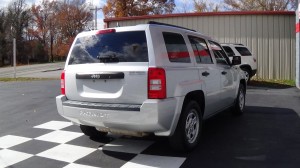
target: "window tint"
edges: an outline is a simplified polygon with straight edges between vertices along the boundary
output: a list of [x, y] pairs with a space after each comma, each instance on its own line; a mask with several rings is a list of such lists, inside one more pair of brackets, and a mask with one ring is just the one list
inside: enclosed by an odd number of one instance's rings
[[182, 35], [174, 33], [164, 32], [163, 31], [163, 36], [166, 46], [167, 51], [168, 53], [168, 57], [171, 63], [172, 62], [185, 63], [191, 63], [189, 53], [187, 49], [187, 47], [183, 38]]
[[148, 53], [146, 39], [145, 31], [134, 31], [132, 32], [122, 32], [103, 34], [89, 36], [78, 38], [76, 41], [70, 56], [69, 64], [76, 64], [95, 63], [99, 63], [101, 58], [107, 57], [112, 58], [118, 62], [148, 62]]
[[243, 47], [235, 47], [237, 51], [242, 55], [240, 56], [251, 56], [252, 54], [251, 53], [247, 48]]
[[234, 56], [235, 55], [233, 50], [228, 46], [223, 46], [223, 48], [226, 52], [229, 57]]
[[228, 65], [229, 61], [229, 60], [226, 54], [223, 50], [221, 46], [218, 44], [214, 42], [210, 41], [209, 41], [212, 50], [216, 59], [218, 65], [219, 64]]
[[203, 39], [196, 37], [189, 36], [189, 39], [192, 46], [193, 50], [197, 63], [207, 64], [211, 64], [213, 63], [210, 55], [208, 47], [204, 39]]

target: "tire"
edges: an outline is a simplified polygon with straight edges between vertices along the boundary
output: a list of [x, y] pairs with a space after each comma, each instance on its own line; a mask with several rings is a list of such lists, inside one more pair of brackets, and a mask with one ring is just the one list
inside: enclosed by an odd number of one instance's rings
[[178, 122], [176, 129], [174, 133], [169, 139], [170, 145], [174, 150], [179, 151], [190, 151], [196, 147], [199, 141], [202, 128], [202, 116], [201, 109], [198, 103], [197, 102], [192, 100], [193, 101], [190, 101], [183, 107], [181, 116]]
[[244, 72], [246, 77], [245, 79], [247, 83], [249, 83], [251, 79], [251, 73], [250, 69], [246, 68], [245, 68], [241, 70], [245, 71]]
[[233, 114], [238, 115], [242, 115], [244, 111], [245, 104], [246, 90], [244, 85], [242, 84], [240, 84], [238, 92], [233, 108]]
[[87, 136], [95, 138], [99, 138], [104, 137], [108, 134], [107, 132], [103, 132], [99, 131], [94, 127], [82, 125], [80, 125], [80, 128], [83, 133]]

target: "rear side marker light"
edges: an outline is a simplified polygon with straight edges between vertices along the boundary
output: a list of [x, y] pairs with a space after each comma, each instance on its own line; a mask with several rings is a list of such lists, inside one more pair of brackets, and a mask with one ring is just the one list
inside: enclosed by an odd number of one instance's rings
[[151, 99], [165, 99], [166, 97], [166, 77], [165, 70], [162, 68], [149, 68], [148, 71], [148, 98]]
[[100, 34], [105, 34], [114, 33], [117, 31], [114, 29], [106, 29], [102, 30], [97, 31], [96, 35], [97, 33], [97, 35]]
[[62, 71], [61, 76], [61, 94], [64, 95], [65, 95], [65, 71]]

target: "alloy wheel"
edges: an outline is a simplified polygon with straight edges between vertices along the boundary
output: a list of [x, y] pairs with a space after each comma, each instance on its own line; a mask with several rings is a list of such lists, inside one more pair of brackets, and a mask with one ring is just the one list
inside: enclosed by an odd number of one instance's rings
[[194, 109], [192, 109], [188, 115], [186, 119], [185, 133], [186, 133], [187, 140], [189, 143], [193, 143], [197, 138], [199, 131], [199, 118], [196, 110]]

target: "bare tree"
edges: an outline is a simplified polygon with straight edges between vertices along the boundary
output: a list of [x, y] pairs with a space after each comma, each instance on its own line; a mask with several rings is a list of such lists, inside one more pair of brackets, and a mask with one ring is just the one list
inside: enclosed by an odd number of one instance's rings
[[107, 17], [118, 17], [137, 16], [144, 15], [163, 14], [170, 13], [174, 10], [175, 6], [174, 0], [142, 0], [138, 1], [134, 0], [106, 0], [106, 4], [103, 8], [103, 12], [106, 18]]
[[78, 2], [74, 4], [75, 3], [68, 2], [70, 3], [59, 3], [58, 7], [55, 12], [56, 13], [55, 17], [55, 21], [56, 33], [53, 35], [57, 35], [54, 41], [55, 41], [56, 44], [54, 44], [56, 54], [61, 57], [66, 55], [76, 35], [81, 32], [85, 30], [88, 24], [92, 21], [93, 17], [93, 16], [86, 3], [78, 6]]
[[219, 11], [220, 7], [221, 6], [217, 4], [207, 0], [196, 0], [192, 1], [194, 2], [194, 8], [195, 12], [215, 12]]
[[177, 6], [176, 7], [176, 11], [174, 12], [179, 13], [187, 13], [192, 12], [192, 8], [193, 4], [192, 1], [188, 0], [181, 0], [182, 4], [181, 4]]
[[31, 8], [32, 18], [32, 28], [29, 30], [31, 34], [32, 35], [40, 41], [40, 43], [46, 47], [48, 35], [49, 35], [49, 31], [50, 31], [48, 23], [52, 18], [52, 15], [53, 13], [51, 8], [55, 2], [50, 2], [47, 0], [43, 0], [40, 5], [33, 5]]
[[54, 61], [54, 56], [65, 56], [67, 53], [72, 41], [77, 34], [85, 29], [87, 25], [92, 19], [92, 14], [83, 0], [74, 0], [55, 1], [43, 0], [40, 5], [33, 5], [31, 9], [32, 13], [32, 25], [29, 31], [32, 36], [35, 37], [44, 48], [45, 55], [48, 56], [48, 61]]
[[208, 10], [208, 6], [206, 2], [203, 0], [194, 0], [194, 7], [196, 12], [206, 12]]
[[6, 31], [7, 27], [6, 20], [6, 15], [4, 11], [5, 10], [0, 9], [0, 66], [3, 66], [4, 64], [5, 59], [7, 51], [6, 53], [6, 49], [7, 43], [6, 36]]
[[8, 9], [7, 17], [8, 25], [10, 25], [12, 31], [10, 31], [10, 33], [11, 37], [15, 37], [16, 38], [17, 46], [17, 53], [19, 53], [18, 56], [17, 60], [20, 62], [28, 59], [26, 56], [26, 55], [21, 54], [24, 49], [24, 30], [27, 26], [28, 28], [30, 17], [30, 11], [26, 6], [25, 0], [15, 0], [9, 4]]
[[229, 10], [250, 11], [254, 10], [267, 11], [276, 11], [291, 10], [295, 9], [295, 1], [293, 0], [224, 0], [224, 2], [227, 6], [225, 7]]
[[42, 0], [35, 5], [28, 7], [24, 0], [14, 0], [4, 9], [0, 9], [0, 67], [8, 63], [12, 64], [12, 39], [16, 37], [17, 47], [17, 63], [27, 63], [31, 59], [38, 62], [51, 61], [55, 58], [63, 60], [67, 54], [70, 47], [76, 35], [84, 30], [92, 19], [92, 14], [88, 7], [86, 0]]

